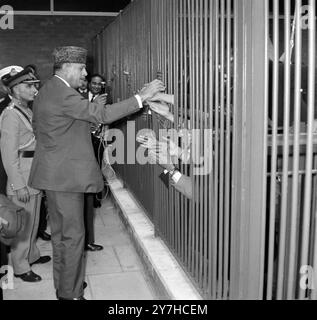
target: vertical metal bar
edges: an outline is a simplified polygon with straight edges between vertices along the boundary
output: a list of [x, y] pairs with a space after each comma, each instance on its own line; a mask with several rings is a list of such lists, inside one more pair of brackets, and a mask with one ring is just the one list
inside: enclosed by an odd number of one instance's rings
[[[174, 92], [177, 101], [178, 89], [175, 85], [176, 77], [176, 63], [175, 56], [177, 43], [176, 40], [176, 26], [177, 18], [175, 14], [175, 6], [177, 1], [171, 1], [171, 15], [170, 20], [172, 32], [171, 30], [171, 51], [170, 55], [171, 67], [172, 70], [171, 75], [171, 91], [169, 92]], [[178, 237], [178, 232], [179, 224], [176, 223], [177, 219], [178, 211], [177, 213], [178, 206], [178, 202], [177, 200], [179, 195], [174, 189], [173, 192], [172, 197], [174, 213], [172, 217], [173, 227], [172, 231], [173, 233], [173, 246], [175, 251], [177, 252], [178, 241], [177, 243]], [[178, 120], [178, 114], [175, 118], [175, 122], [173, 128], [177, 124]], [[174, 111], [176, 108], [176, 103], [174, 106]]]
[[234, 193], [232, 211], [232, 216], [236, 215], [231, 236], [233, 240], [231, 244], [232, 248], [230, 278], [230, 297], [237, 299], [259, 299], [261, 295], [261, 273], [264, 257], [263, 244], [264, 240], [263, 229], [263, 210], [264, 206], [263, 191], [263, 182], [266, 162], [263, 155], [266, 129], [264, 119], [266, 110], [265, 103], [265, 14], [265, 2], [261, 0], [235, 1], [238, 5], [237, 12], [237, 29], [236, 39], [238, 43], [236, 48], [235, 81], [235, 88], [234, 124], [233, 161], [236, 172], [233, 172]]
[[284, 80], [284, 107], [283, 150], [283, 168], [282, 189], [281, 212], [279, 235], [279, 258], [278, 262], [277, 295], [278, 300], [282, 299], [283, 295], [283, 291], [285, 260], [286, 227], [287, 209], [288, 179], [289, 151], [289, 144], [290, 108], [290, 66], [291, 64], [290, 47], [288, 39], [290, 39], [290, 4], [289, 0], [284, 0], [284, 28], [285, 50]]
[[[184, 109], [185, 107], [184, 114], [184, 129], [189, 129], [188, 120], [188, 115], [189, 97], [188, 99], [189, 91], [189, 76], [188, 72], [189, 68], [189, 39], [190, 35], [189, 28], [189, 7], [186, 0], [184, 0], [184, 44], [185, 42], [184, 49]], [[185, 214], [185, 232], [186, 238], [185, 259], [185, 265], [189, 266], [188, 254], [189, 250], [188, 251], [189, 245], [189, 240], [187, 235], [189, 234], [189, 217], [191, 213], [191, 206], [189, 205], [187, 200], [185, 200], [185, 208], [184, 206]], [[185, 167], [185, 175], [189, 175], [190, 173], [188, 164]]]
[[264, 124], [263, 147], [263, 156], [262, 160], [263, 164], [262, 173], [263, 184], [262, 189], [262, 220], [261, 222], [262, 226], [261, 235], [262, 239], [261, 251], [260, 255], [263, 260], [260, 264], [259, 287], [259, 299], [263, 299], [264, 281], [265, 257], [265, 237], [266, 223], [267, 201], [267, 179], [268, 145], [268, 105], [269, 101], [268, 97], [269, 89], [268, 91], [269, 81], [269, 66], [268, 55], [269, 33], [269, 0], [264, 0], [264, 26], [265, 30], [264, 35], [265, 40], [264, 67], [265, 71], [264, 80]]
[[[245, 210], [243, 214], [243, 224], [247, 224], [246, 233], [243, 237], [244, 242], [242, 247], [243, 251], [247, 251], [247, 264], [242, 267], [245, 272], [243, 297], [247, 299], [262, 299], [262, 288], [265, 234], [264, 232], [265, 198], [262, 196], [265, 195], [265, 186], [266, 156], [266, 142], [267, 123], [264, 119], [266, 118], [266, 95], [265, 97], [266, 64], [265, 60], [267, 56], [265, 50], [267, 46], [265, 28], [265, 1], [261, 0], [246, 1], [251, 5], [247, 24], [249, 24], [248, 37], [250, 37], [249, 45], [247, 45], [246, 58], [246, 62], [251, 59], [252, 63], [246, 68], [246, 82], [251, 84], [250, 90], [245, 89], [247, 121], [246, 135], [247, 133], [245, 156], [246, 174], [245, 185], [248, 190], [246, 195]], [[250, 95], [251, 90], [251, 99], [247, 96]]]
[[225, 54], [225, 5], [224, 1], [221, 1], [221, 17], [220, 22], [221, 26], [220, 30], [221, 34], [220, 41], [220, 78], [221, 82], [220, 87], [220, 170], [219, 174], [220, 184], [219, 182], [220, 188], [219, 197], [220, 201], [219, 214], [219, 236], [218, 259], [218, 267], [219, 273], [218, 290], [219, 298], [223, 298], [223, 265], [224, 243], [223, 239], [224, 231], [224, 169], [224, 147], [225, 149], [224, 140], [225, 133], [224, 130], [224, 112], [225, 104], [224, 106], [225, 92], [224, 78]]
[[[209, 293], [208, 298], [215, 298], [215, 287], [216, 277], [214, 277], [214, 270], [216, 265], [216, 261], [214, 261], [215, 252], [216, 232], [216, 226], [215, 219], [216, 213], [214, 209], [214, 195], [213, 193], [214, 169], [210, 175], [209, 182], [209, 211], [209, 222], [208, 227], [209, 231], [208, 236], [208, 289]], [[209, 8], [208, 12], [209, 16], [209, 37], [208, 41], [209, 59], [209, 94], [208, 98], [209, 114], [209, 126], [211, 130], [212, 136], [210, 140], [211, 145], [210, 147], [213, 154], [214, 144], [214, 138], [213, 134], [214, 126], [213, 122], [214, 120], [214, 96], [215, 92], [214, 87], [214, 32], [214, 20], [215, 14], [214, 7], [216, 1], [212, 1], [214, 2], [209, 2]], [[212, 158], [211, 160], [213, 165], [214, 157], [212, 153]]]
[[215, 118], [215, 162], [214, 185], [215, 216], [214, 235], [214, 245], [213, 250], [214, 254], [213, 261], [213, 291], [215, 295], [215, 298], [219, 298], [218, 286], [220, 269], [218, 269], [219, 228], [219, 189], [219, 130], [219, 105], [220, 101], [219, 92], [219, 34], [220, 30], [219, 23], [219, 0], [214, 1], [215, 7], [215, 66], [215, 102], [214, 106]]
[[[192, 5], [194, 0], [187, 0], [188, 25], [189, 39], [189, 78], [192, 79], [193, 69], [193, 35], [194, 15]], [[194, 212], [192, 204], [190, 204], [191, 210], [189, 218], [189, 225], [188, 232], [189, 236], [188, 247], [188, 267], [190, 272], [193, 273], [193, 230]], [[192, 91], [193, 93], [193, 83], [194, 82], [190, 81], [189, 86], [189, 100], [190, 110], [189, 115], [190, 113], [190, 118], [191, 130], [193, 127], [193, 114], [192, 110], [193, 104], [192, 98], [193, 96]], [[192, 145], [192, 153], [194, 148]], [[191, 168], [192, 166], [192, 160], [191, 162]], [[192, 170], [189, 171], [192, 173]]]
[[[164, 0], [162, 1], [161, 2], [161, 14], [160, 12], [161, 18], [161, 31], [160, 33], [162, 37], [161, 39], [162, 43], [162, 52], [161, 50], [162, 58], [162, 69], [164, 82], [167, 86], [168, 85], [167, 80], [166, 59], [166, 54], [165, 56], [166, 48], [166, 27], [167, 29], [166, 20], [166, 15], [164, 10], [165, 8], [166, 1]], [[167, 197], [167, 193], [162, 190], [163, 186], [161, 186], [161, 195], [163, 191], [163, 206], [164, 210], [163, 221], [163, 230], [165, 238], [166, 238], [167, 234], [167, 225], [168, 227], [167, 217], [165, 213], [166, 211]]]
[[[180, 83], [181, 79], [179, 70], [180, 64], [179, 66], [180, 58], [180, 51], [179, 53], [180, 45], [180, 39], [179, 35], [180, 23], [180, 0], [173, 2], [174, 6], [174, 13], [173, 17], [174, 27], [174, 51], [173, 49], [174, 54], [173, 65], [175, 70], [174, 73], [174, 78], [173, 82], [174, 90], [176, 98], [176, 101], [174, 109], [175, 118], [175, 127], [178, 128], [179, 118], [179, 97], [181, 90], [178, 84]], [[181, 258], [181, 237], [182, 227], [180, 218], [182, 213], [181, 211], [180, 196], [177, 192], [176, 199], [176, 249], [178, 254]], [[177, 138], [177, 144], [178, 142], [178, 136]]]
[[226, 76], [227, 74], [226, 81], [226, 119], [225, 134], [226, 138], [225, 143], [225, 177], [224, 175], [225, 183], [225, 202], [224, 234], [224, 298], [227, 299], [228, 297], [229, 284], [228, 281], [229, 259], [229, 240], [230, 198], [230, 178], [231, 156], [231, 0], [227, 0], [226, 35]]
[[[210, 236], [211, 229], [208, 229], [208, 222], [211, 216], [211, 212], [208, 209], [208, 203], [212, 201], [211, 197], [208, 196], [211, 191], [208, 188], [208, 183], [210, 176], [206, 174], [204, 177], [204, 181], [202, 193], [204, 193], [203, 198], [204, 198], [203, 215], [203, 240], [204, 238], [203, 248], [202, 253], [203, 251], [203, 281], [202, 286], [207, 294], [208, 292], [208, 240]], [[211, 116], [211, 110], [207, 108], [210, 106], [208, 99], [208, 90], [212, 90], [209, 86], [208, 77], [209, 65], [213, 63], [208, 60], [208, 20], [209, 16], [208, 7], [208, 1], [204, 0], [204, 43], [204, 100], [203, 104], [204, 116], [204, 128], [210, 129], [208, 121], [208, 115]], [[208, 144], [209, 140], [204, 141], [204, 145]], [[206, 159], [206, 152], [203, 157]], [[206, 150], [208, 148], [203, 148]]]
[[[168, 89], [170, 93], [172, 89], [173, 69], [171, 64], [172, 44], [172, 37], [173, 33], [171, 24], [172, 6], [171, 7], [172, 2], [168, 1], [167, 3], [166, 1], [166, 12], [168, 12], [167, 17], [167, 31], [166, 38], [167, 42], [166, 47], [167, 71], [168, 83]], [[169, 242], [172, 246], [174, 245], [173, 240], [173, 218], [175, 213], [174, 204], [174, 197], [175, 191], [173, 190], [172, 189], [168, 197], [169, 203], [168, 220], [168, 224]]]
[[[190, 47], [189, 51], [190, 59], [190, 86], [189, 99], [190, 109], [189, 113], [190, 117], [190, 122], [191, 130], [195, 125], [194, 118], [194, 114], [193, 107], [195, 102], [194, 93], [195, 88], [193, 78], [194, 80], [194, 72], [195, 68], [194, 63], [194, 51], [195, 47], [194, 38], [194, 29], [195, 21], [194, 4], [193, 0], [190, 0], [189, 4], [190, 4], [188, 12], [189, 12], [189, 17], [191, 21], [189, 22], [190, 36], [189, 35], [190, 43]], [[194, 246], [195, 244], [194, 239], [195, 241], [194, 235], [195, 229], [194, 231], [195, 211], [195, 205], [191, 202], [190, 207], [191, 205], [190, 226], [190, 271], [194, 277], [194, 262], [195, 264], [194, 258], [195, 250]], [[191, 160], [190, 170], [190, 174], [192, 178], [193, 190], [195, 190], [194, 185], [195, 182], [193, 176], [192, 162]], [[192, 147], [194, 151], [194, 146], [192, 146]]]
[[[308, 95], [307, 130], [306, 162], [305, 167], [305, 191], [304, 202], [303, 223], [303, 227], [301, 253], [301, 266], [308, 265], [309, 233], [310, 226], [312, 179], [313, 144], [313, 126], [314, 116], [315, 94], [315, 75], [316, 59], [315, 55], [316, 51], [315, 45], [316, 37], [316, 23], [315, 18], [316, 8], [316, 4], [314, 0], [309, 0], [309, 27], [308, 31], [309, 35], [308, 39], [309, 43], [308, 70]], [[300, 297], [302, 300], [305, 296], [305, 290], [300, 290]]]
[[[180, 124], [178, 129], [181, 129], [184, 121], [184, 107], [185, 109], [184, 101], [184, 97], [186, 93], [184, 89], [184, 56], [185, 52], [184, 43], [184, 21], [185, 21], [184, 17], [185, 13], [183, 4], [184, 4], [183, 0], [179, 0], [179, 50], [180, 48], [179, 56], [179, 60], [180, 68], [179, 73], [180, 85], [179, 83], [180, 89], [179, 96]], [[181, 223], [180, 246], [180, 256], [183, 263], [185, 263], [185, 256], [184, 252], [185, 242], [185, 230], [186, 220], [185, 201], [184, 197], [180, 197], [180, 207], [181, 205], [180, 214]], [[184, 168], [185, 164], [181, 162], [181, 171], [184, 172]]]
[[[171, 84], [172, 74], [170, 57], [171, 51], [171, 32], [172, 34], [171, 25], [171, 2], [169, 1], [170, 2], [165, 1], [164, 4], [165, 4], [166, 24], [166, 51], [165, 53], [166, 63], [167, 88], [170, 93], [171, 88]], [[174, 211], [172, 197], [173, 190], [170, 190], [169, 194], [168, 195], [168, 210], [169, 214], [167, 216], [167, 238], [169, 242], [173, 245], [173, 241], [172, 228], [173, 227], [172, 220], [172, 216], [174, 215]]]
[[[199, 40], [198, 44], [200, 49], [199, 50], [199, 77], [198, 81], [199, 91], [199, 117], [197, 123], [197, 128], [200, 132], [200, 140], [199, 157], [204, 150], [203, 146], [204, 140], [203, 134], [204, 130], [203, 115], [203, 109], [204, 105], [203, 101], [204, 97], [204, 89], [203, 78], [204, 74], [203, 67], [203, 30], [204, 23], [203, 8], [203, 0], [199, 0]], [[203, 229], [203, 219], [204, 201], [203, 194], [204, 196], [203, 183], [203, 175], [199, 174], [197, 177], [199, 182], [198, 187], [198, 192], [197, 197], [199, 197], [200, 201], [198, 216], [199, 226], [199, 230], [197, 233], [197, 239], [199, 236], [199, 242], [197, 254], [199, 257], [198, 266], [199, 264], [198, 275], [198, 281], [201, 286], [202, 281], [203, 265], [203, 236], [204, 238]]]
[[299, 193], [298, 189], [299, 183], [299, 151], [300, 123], [301, 87], [301, 80], [302, 40], [302, 30], [299, 26], [301, 17], [300, 9], [302, 5], [302, 0], [297, 0], [296, 3], [296, 18], [295, 16], [297, 26], [296, 30], [295, 45], [295, 82], [294, 103], [295, 101], [294, 110], [294, 132], [293, 155], [293, 167], [292, 192], [291, 215], [290, 237], [289, 256], [288, 278], [287, 299], [291, 300], [295, 298], [295, 292], [296, 288], [295, 283], [297, 277], [295, 273], [296, 255], [296, 237], [298, 226], [297, 227], [298, 205], [298, 199]]
[[241, 125], [243, 122], [243, 113], [240, 109], [240, 106], [243, 106], [242, 97], [243, 85], [242, 81], [243, 75], [243, 67], [242, 69], [244, 55], [243, 46], [244, 32], [242, 26], [244, 24], [243, 17], [243, 4], [238, 0], [234, 0], [234, 67], [233, 94], [233, 140], [232, 171], [233, 175], [232, 180], [232, 214], [231, 237], [231, 254], [230, 258], [231, 262], [230, 271], [230, 277], [231, 281], [230, 286], [230, 299], [236, 299], [240, 298], [240, 293], [241, 289], [240, 282], [239, 271], [241, 263], [240, 252], [240, 230], [241, 220], [240, 215], [242, 199], [240, 186], [242, 178], [238, 173], [242, 170], [242, 150]]
[[[194, 98], [195, 104], [193, 104], [193, 109], [194, 115], [193, 119], [194, 121], [193, 128], [198, 130], [199, 126], [199, 115], [200, 103], [199, 72], [199, 63], [200, 59], [199, 54], [199, 19], [200, 21], [199, 2], [202, 0], [195, 0], [195, 33], [194, 32], [195, 40], [194, 39], [195, 46], [194, 52], [195, 52], [194, 60], [195, 66], [194, 70], [195, 70], [194, 76], [195, 92], [196, 93]], [[199, 257], [198, 255], [199, 249], [199, 204], [197, 200], [195, 203], [195, 228], [194, 235], [195, 239], [194, 260], [195, 261], [194, 266], [194, 274], [195, 280], [198, 280], [198, 265]], [[195, 191], [195, 197], [198, 197], [199, 193], [199, 176], [194, 176], [195, 184], [194, 182], [195, 187], [194, 189]], [[195, 147], [196, 147], [195, 154], [198, 159], [200, 144], [200, 140], [197, 140]]]
[[268, 300], [272, 299], [273, 282], [274, 262], [274, 249], [275, 229], [276, 207], [276, 181], [277, 177], [276, 173], [277, 169], [277, 124], [278, 120], [277, 116], [278, 104], [278, 89], [279, 83], [278, 79], [279, 73], [278, 66], [279, 62], [279, 1], [273, 1], [273, 34], [274, 52], [273, 75], [273, 106], [272, 133], [271, 160], [270, 200], [269, 235], [269, 250], [268, 261], [267, 284], [267, 298]]

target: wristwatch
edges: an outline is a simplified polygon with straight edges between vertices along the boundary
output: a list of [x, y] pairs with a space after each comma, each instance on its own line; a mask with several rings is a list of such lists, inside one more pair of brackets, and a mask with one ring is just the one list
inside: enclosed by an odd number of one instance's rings
[[169, 173], [170, 177], [174, 182], [176, 185], [180, 179], [182, 176], [182, 175], [178, 168], [176, 167], [171, 171]]

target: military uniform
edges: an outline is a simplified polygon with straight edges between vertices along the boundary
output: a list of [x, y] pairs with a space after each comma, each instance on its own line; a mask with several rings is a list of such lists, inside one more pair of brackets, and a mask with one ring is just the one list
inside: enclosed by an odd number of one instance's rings
[[[41, 192], [28, 186], [28, 180], [33, 159], [32, 153], [34, 153], [36, 143], [31, 124], [32, 118], [32, 112], [30, 109], [16, 106], [11, 102], [8, 107], [3, 112], [1, 118], [1, 131], [0, 144], [3, 164], [8, 178], [6, 189], [7, 196], [16, 204], [24, 208], [28, 214], [28, 219], [23, 233], [15, 241], [11, 247], [12, 262], [15, 274], [23, 274], [31, 271], [30, 264], [40, 259], [40, 252], [36, 245], [36, 239], [39, 217], [39, 213], [41, 198]], [[26, 187], [30, 195], [30, 201], [27, 203], [20, 202], [17, 197], [16, 191]]]
[[[2, 161], [1, 152], [0, 153], [0, 193], [2, 194], [6, 194], [6, 190], [7, 176], [4, 169]], [[7, 250], [5, 245], [1, 243], [0, 244], [0, 268], [8, 263], [7, 256]], [[1, 115], [3, 111], [11, 100], [8, 96], [7, 96], [0, 99], [0, 115]], [[0, 287], [0, 300], [2, 300], [2, 290]], [[0, 273], [0, 277], [4, 276]]]

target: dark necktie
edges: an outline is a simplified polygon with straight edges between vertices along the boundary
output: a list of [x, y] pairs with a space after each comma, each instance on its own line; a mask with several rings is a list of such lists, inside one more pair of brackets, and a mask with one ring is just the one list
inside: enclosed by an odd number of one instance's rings
[[93, 94], [91, 101], [92, 102], [93, 102], [96, 96], [94, 95]]

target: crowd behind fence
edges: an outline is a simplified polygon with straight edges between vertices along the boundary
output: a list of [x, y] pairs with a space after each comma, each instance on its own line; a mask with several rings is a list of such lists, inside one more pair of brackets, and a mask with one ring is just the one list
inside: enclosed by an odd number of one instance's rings
[[[181, 173], [192, 178], [194, 199], [190, 200], [163, 183], [159, 177], [162, 170], [158, 165], [134, 163], [126, 151], [124, 164], [116, 164], [115, 169], [126, 185], [145, 209], [155, 226], [156, 233], [164, 240], [206, 299], [238, 299], [242, 298], [273, 299], [316, 298], [316, 293], [303, 278], [317, 266], [316, 188], [317, 184], [315, 81], [316, 37], [316, 1], [287, 0], [281, 1], [255, 0], [138, 0], [130, 4], [113, 23], [99, 33], [94, 40], [95, 70], [105, 75], [115, 100], [130, 97], [144, 84], [157, 77], [162, 78], [167, 87], [166, 91], [175, 96], [175, 103], [171, 108], [175, 122], [167, 121], [147, 108], [136, 116], [116, 124], [125, 134], [125, 150], [139, 148], [133, 133], [145, 128], [152, 129], [158, 137], [160, 129], [189, 130], [199, 129], [199, 135], [192, 143], [192, 155], [190, 163], [178, 162]], [[194, 171], [209, 163], [210, 169], [201, 174]], [[200, 156], [205, 160], [199, 165], [193, 161], [193, 155]]]

